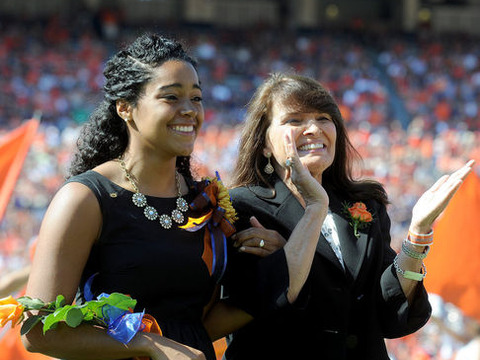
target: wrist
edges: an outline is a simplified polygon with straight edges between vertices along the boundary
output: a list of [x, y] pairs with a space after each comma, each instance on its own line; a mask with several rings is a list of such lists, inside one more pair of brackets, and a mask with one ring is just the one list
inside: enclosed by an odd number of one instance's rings
[[413, 234], [424, 235], [431, 233], [433, 231], [431, 227], [431, 226], [412, 225], [410, 225], [409, 230], [409, 232]]
[[416, 282], [422, 281], [425, 277], [427, 273], [427, 270], [425, 265], [422, 260], [421, 265], [421, 267], [420, 272], [412, 271], [408, 269], [404, 269], [399, 262], [399, 255], [397, 254], [398, 255], [394, 258], [393, 265], [397, 273], [401, 275], [404, 278], [409, 280], [418, 281]]
[[318, 216], [326, 216], [326, 215], [328, 211], [328, 206], [319, 202], [310, 202], [312, 203], [307, 203], [305, 207], [305, 213], [309, 213]]
[[429, 246], [433, 244], [433, 230], [431, 230], [427, 233], [418, 233], [410, 229], [409, 231], [406, 239], [409, 244], [416, 246]]
[[128, 345], [129, 349], [134, 353], [136, 357], [149, 357], [153, 354], [153, 350], [155, 347], [154, 334], [145, 333], [140, 331], [132, 340]]
[[402, 252], [409, 257], [412, 258], [416, 259], [421, 260], [425, 259], [430, 249], [430, 246], [425, 246], [415, 245], [411, 243], [408, 239], [405, 239], [402, 243]]

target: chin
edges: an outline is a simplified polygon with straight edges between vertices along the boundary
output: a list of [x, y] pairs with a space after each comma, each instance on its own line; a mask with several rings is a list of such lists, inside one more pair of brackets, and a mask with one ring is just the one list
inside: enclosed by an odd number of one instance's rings
[[189, 149], [180, 150], [177, 154], [177, 156], [185, 156], [183, 157], [190, 156], [192, 154], [193, 150], [193, 148]]
[[302, 162], [313, 176], [321, 175], [330, 165], [329, 163], [328, 165], [322, 162], [313, 162], [315, 163], [309, 162]]

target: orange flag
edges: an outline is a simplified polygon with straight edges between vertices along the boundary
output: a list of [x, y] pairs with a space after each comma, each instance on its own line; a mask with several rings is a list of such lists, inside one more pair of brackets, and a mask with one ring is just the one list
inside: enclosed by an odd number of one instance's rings
[[[36, 119], [32, 119], [0, 138], [0, 222], [3, 217], [9, 200], [14, 188], [30, 146], [33, 140], [40, 121]], [[31, 360], [47, 360], [52, 358], [40, 354], [28, 353], [21, 342], [19, 327], [11, 329], [4, 329], [0, 334], [0, 359]]]
[[1, 221], [21, 170], [24, 161], [34, 137], [40, 121], [36, 119], [31, 119], [19, 127], [0, 138], [0, 221]]
[[0, 358], [7, 360], [46, 360], [53, 359], [47, 356], [41, 354], [35, 353], [29, 353], [24, 347], [21, 340], [20, 334], [20, 330], [16, 327], [10, 330], [9, 328], [5, 335], [5, 336], [0, 339]]
[[447, 208], [434, 226], [434, 243], [425, 262], [427, 269], [427, 275], [425, 279], [425, 285], [428, 292], [440, 295], [444, 300], [457, 306], [468, 316], [473, 317], [480, 321], [480, 235], [479, 227], [480, 221], [480, 178], [473, 171], [465, 180], [460, 188], [451, 200]]

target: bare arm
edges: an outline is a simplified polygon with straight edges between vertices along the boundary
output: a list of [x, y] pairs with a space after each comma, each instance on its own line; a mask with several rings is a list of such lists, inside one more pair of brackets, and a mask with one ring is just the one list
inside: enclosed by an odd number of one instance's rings
[[[308, 274], [318, 240], [323, 222], [324, 216], [324, 208], [320, 205], [310, 205], [305, 208], [305, 213], [295, 228], [290, 237], [288, 243], [277, 231], [264, 228], [258, 220], [253, 216], [250, 220], [252, 227], [242, 231], [236, 234], [232, 237], [235, 241], [234, 246], [239, 248], [240, 251], [264, 257], [283, 247], [286, 255], [289, 271], [290, 281], [288, 298], [290, 302], [295, 301], [296, 297], [302, 288]], [[262, 239], [265, 245], [261, 248], [259, 245]]]
[[220, 301], [215, 304], [207, 315], [204, 320], [204, 325], [212, 341], [217, 340], [235, 331], [249, 323], [253, 318], [250, 314], [238, 308], [228, 304], [223, 301]]
[[[90, 189], [80, 183], [69, 183], [62, 188], [54, 198], [47, 211], [40, 230], [37, 247], [27, 288], [27, 295], [33, 298], [39, 298], [46, 302], [52, 301], [60, 294], [64, 295], [68, 304], [72, 302], [78, 287], [82, 273], [92, 246], [100, 231], [102, 218], [98, 201]], [[104, 329], [83, 325], [76, 328], [61, 326], [42, 335], [42, 327], [38, 325], [22, 338], [25, 346], [28, 350], [60, 358], [77, 359], [116, 359], [137, 356], [150, 356], [153, 360], [178, 359], [204, 359], [202, 352], [194, 350], [163, 337], [149, 334], [137, 334], [129, 344], [125, 345], [109, 336]]]
[[[445, 209], [449, 202], [461, 185], [463, 181], [471, 171], [474, 164], [473, 159], [461, 168], [450, 175], [446, 175], [442, 177], [429, 189], [422, 195], [415, 205], [412, 212], [412, 218], [410, 226], [410, 230], [419, 234], [426, 234], [430, 232], [435, 221], [438, 217]], [[409, 257], [402, 250], [398, 257], [399, 268], [415, 272], [420, 272], [423, 260], [419, 260]], [[403, 290], [410, 303], [413, 299], [414, 291], [418, 282], [399, 276], [399, 280]], [[422, 252], [424, 248], [420, 246], [410, 245], [411, 249], [418, 252]]]
[[290, 303], [294, 302], [298, 296], [307, 278], [311, 268], [315, 251], [321, 231], [322, 225], [327, 214], [329, 202], [328, 195], [318, 180], [313, 177], [308, 170], [301, 162], [297, 152], [296, 145], [293, 137], [290, 131], [285, 138], [285, 147], [286, 153], [291, 160], [292, 165], [287, 167], [284, 181], [288, 184], [290, 181], [298, 192], [301, 202], [303, 201], [305, 208], [304, 214], [293, 230], [284, 249], [287, 261], [289, 276], [289, 286], [287, 297]]
[[[254, 216], [250, 220], [253, 227], [236, 234], [234, 238], [237, 247], [241, 247], [241, 251], [265, 257], [283, 246], [287, 263], [289, 278], [289, 284], [287, 294], [288, 301], [292, 303], [296, 300], [308, 277], [323, 223], [327, 213], [329, 200], [326, 192], [319, 182], [310, 173], [306, 167], [302, 164], [298, 155], [295, 143], [290, 132], [285, 138], [285, 151], [292, 161], [292, 166], [287, 168], [284, 181], [296, 191], [305, 210], [304, 214], [293, 230], [287, 242], [278, 232], [264, 228]], [[220, 338], [243, 326], [254, 318], [244, 311], [221, 302], [215, 305], [203, 322], [213, 340]], [[259, 248], [260, 239], [266, 241], [264, 248]]]

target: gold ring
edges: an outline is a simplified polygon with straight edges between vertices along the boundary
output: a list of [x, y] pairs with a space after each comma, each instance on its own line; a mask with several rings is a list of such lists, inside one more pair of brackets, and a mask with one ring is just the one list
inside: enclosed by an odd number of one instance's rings
[[261, 238], [259, 245], [260, 248], [263, 248], [265, 245], [265, 241], [262, 239]]
[[287, 167], [291, 167], [293, 165], [293, 161], [292, 158], [288, 157], [286, 160], [285, 164]]

